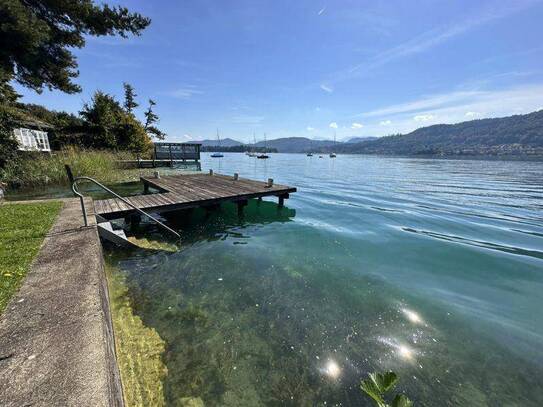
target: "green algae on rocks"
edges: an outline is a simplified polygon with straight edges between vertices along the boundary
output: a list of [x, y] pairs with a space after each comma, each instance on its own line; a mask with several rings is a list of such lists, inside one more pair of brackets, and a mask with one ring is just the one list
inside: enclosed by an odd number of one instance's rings
[[133, 313], [130, 299], [124, 275], [112, 266], [106, 266], [111, 309], [115, 336], [116, 353], [123, 386], [123, 394], [126, 406], [164, 406], [163, 380], [167, 374], [167, 369], [162, 360], [162, 355], [165, 350], [165, 343], [154, 329], [146, 327], [140, 317]]

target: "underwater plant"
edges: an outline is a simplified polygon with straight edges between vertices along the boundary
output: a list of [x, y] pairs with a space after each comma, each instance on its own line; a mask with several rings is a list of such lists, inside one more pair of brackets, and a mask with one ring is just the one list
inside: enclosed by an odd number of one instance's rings
[[360, 386], [363, 392], [364, 392], [373, 399], [377, 407], [413, 407], [413, 402], [408, 399], [404, 394], [397, 394], [389, 405], [385, 400], [384, 395], [394, 388], [398, 380], [398, 376], [393, 372], [387, 372], [385, 373], [372, 373], [368, 374], [369, 378], [362, 381]]

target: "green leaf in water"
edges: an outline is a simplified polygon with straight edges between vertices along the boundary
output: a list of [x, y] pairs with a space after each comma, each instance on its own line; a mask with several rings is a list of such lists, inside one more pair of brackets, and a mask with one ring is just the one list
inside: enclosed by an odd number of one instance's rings
[[396, 373], [392, 372], [387, 372], [385, 373], [370, 373], [368, 379], [362, 380], [361, 385], [361, 389], [369, 396], [373, 399], [377, 407], [412, 407], [413, 403], [403, 394], [397, 394], [390, 405], [385, 401], [384, 396], [387, 392], [394, 388], [398, 380]]
[[377, 394], [382, 395], [394, 387], [398, 379], [396, 374], [393, 372], [387, 372], [383, 374], [379, 373], [369, 373], [369, 379], [362, 381], [362, 389], [367, 393], [370, 391]]
[[411, 407], [413, 406], [413, 402], [407, 398], [404, 394], [397, 394], [393, 400], [391, 406], [392, 407]]

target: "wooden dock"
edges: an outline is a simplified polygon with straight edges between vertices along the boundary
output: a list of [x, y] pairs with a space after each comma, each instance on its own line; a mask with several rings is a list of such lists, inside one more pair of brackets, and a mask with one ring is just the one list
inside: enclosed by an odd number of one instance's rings
[[202, 169], [199, 161], [193, 161], [177, 159], [159, 159], [155, 160], [149, 159], [141, 160], [121, 160], [117, 161], [117, 165], [122, 169], [143, 168], [157, 168], [168, 167], [172, 168], [177, 167], [186, 167], [184, 168], [194, 167], [198, 170]]
[[[296, 188], [283, 185], [273, 184], [269, 186], [268, 182], [263, 182], [217, 174], [186, 174], [182, 175], [163, 176], [156, 178], [141, 177], [146, 192], [151, 188], [160, 192], [128, 197], [126, 198], [130, 203], [145, 211], [154, 212], [161, 212], [200, 207], [212, 207], [224, 202], [235, 202], [241, 211], [249, 199], [276, 196], [279, 200], [279, 206], [283, 205], [284, 199], [288, 199], [290, 193], [296, 192]], [[95, 213], [107, 219], [124, 217], [135, 210], [117, 198], [94, 201]]]

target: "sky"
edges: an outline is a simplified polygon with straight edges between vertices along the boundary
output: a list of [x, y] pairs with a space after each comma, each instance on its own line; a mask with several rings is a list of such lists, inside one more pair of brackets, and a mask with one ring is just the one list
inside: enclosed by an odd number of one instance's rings
[[[222, 136], [252, 143], [254, 133], [256, 139], [300, 136], [316, 139], [331, 139], [336, 131], [338, 140], [403, 133], [429, 125], [527, 113], [543, 108], [543, 1], [539, 0], [494, 1], [434, 0], [400, 1], [239, 0], [160, 1], [126, 0], [107, 3], [120, 4], [151, 18], [152, 24], [139, 36], [126, 39], [115, 37], [87, 38], [85, 48], [76, 50], [80, 74], [76, 81], [84, 90], [79, 94], [67, 95], [57, 91], [45, 91], [41, 94], [18, 87], [24, 101], [42, 104], [49, 108], [77, 113], [98, 88], [122, 100], [124, 81], [132, 84], [142, 105], [150, 98], [157, 102], [156, 111], [160, 117], [160, 127], [172, 142], [214, 138], [218, 128]], [[142, 116], [145, 106], [141, 105], [137, 115]]]

